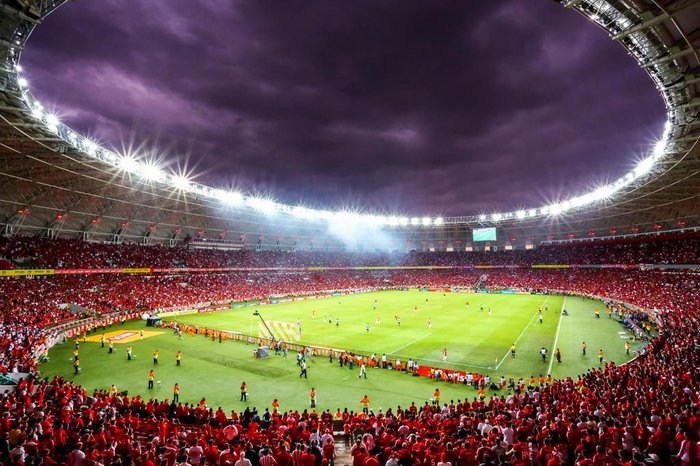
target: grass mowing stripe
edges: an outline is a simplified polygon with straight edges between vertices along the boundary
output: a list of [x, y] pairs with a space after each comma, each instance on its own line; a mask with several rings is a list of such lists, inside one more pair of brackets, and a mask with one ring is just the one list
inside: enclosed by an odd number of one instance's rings
[[559, 320], [552, 349], [550, 353], [550, 361], [547, 373], [551, 374], [554, 358], [554, 353], [556, 349], [559, 337], [561, 327], [563, 310], [565, 309], [566, 297], [565, 295], [562, 303], [562, 307], [559, 313]]
[[[527, 325], [523, 329], [522, 331], [513, 344], [517, 344], [531, 325], [537, 315], [535, 312], [531, 318]], [[510, 352], [510, 348], [509, 348], [499, 362], [495, 367], [489, 367], [488, 369], [498, 370], [503, 362], [507, 357]], [[549, 298], [548, 295], [545, 300], [540, 304], [540, 307], [545, 305]]]

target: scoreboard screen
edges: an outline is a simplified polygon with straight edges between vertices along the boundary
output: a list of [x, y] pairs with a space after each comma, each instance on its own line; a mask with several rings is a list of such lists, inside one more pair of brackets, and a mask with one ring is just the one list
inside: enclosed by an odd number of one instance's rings
[[473, 242], [484, 241], [496, 241], [496, 228], [493, 227], [489, 228], [481, 228], [473, 229]]

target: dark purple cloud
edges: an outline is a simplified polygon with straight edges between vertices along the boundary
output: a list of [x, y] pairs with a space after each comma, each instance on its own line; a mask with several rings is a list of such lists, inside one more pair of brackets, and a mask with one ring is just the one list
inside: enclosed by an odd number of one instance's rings
[[279, 201], [329, 207], [345, 205], [394, 209], [410, 214], [468, 215], [483, 210], [536, 206], [565, 193], [575, 193], [626, 172], [661, 130], [665, 114], [661, 100], [647, 76], [617, 44], [583, 18], [552, 1], [375, 1], [330, 2], [145, 0], [76, 0], [54, 12], [35, 32], [21, 60], [33, 90], [46, 106], [58, 108], [64, 122], [117, 148], [130, 142], [157, 149], [164, 162], [174, 168], [186, 166], [199, 174], [198, 181], [273, 194]]

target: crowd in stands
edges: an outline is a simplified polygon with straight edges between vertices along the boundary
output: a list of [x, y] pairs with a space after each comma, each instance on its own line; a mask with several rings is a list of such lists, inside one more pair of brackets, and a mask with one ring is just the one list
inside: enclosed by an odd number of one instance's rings
[[[340, 424], [352, 443], [353, 466], [396, 466], [547, 465], [575, 464], [582, 466], [672, 464], [691, 466], [700, 464], [698, 445], [700, 438], [700, 275], [684, 272], [571, 269], [489, 270], [486, 286], [594, 295], [625, 301], [656, 312], [661, 330], [639, 357], [625, 365], [592, 369], [577, 379], [554, 380], [550, 385], [533, 387], [521, 393], [491, 393], [486, 398], [392, 408], [383, 412], [370, 405], [367, 412], [276, 412], [248, 409], [240, 413], [210, 409], [205, 403], [193, 406], [99, 391], [93, 393], [60, 378], [45, 380], [29, 376], [13, 392], [0, 394], [0, 461], [7, 465], [136, 466], [211, 465], [224, 466], [332, 466], [333, 451], [331, 429]], [[172, 308], [219, 301], [261, 299], [274, 295], [311, 293], [327, 290], [420, 286], [439, 288], [473, 286], [483, 270], [396, 270], [390, 271], [261, 272], [134, 275], [115, 274], [0, 278], [0, 371], [5, 372], [33, 372], [37, 365], [34, 349], [48, 338], [56, 324], [78, 317], [68, 304], [75, 304], [105, 316], [115, 312]], [[0, 246], [7, 258], [27, 257], [36, 266], [99, 267], [112, 260], [112, 266], [144, 266], [140, 246], [83, 246], [76, 244], [43, 257], [46, 247], [34, 241], [19, 244], [14, 240]], [[167, 262], [181, 253], [158, 247]], [[161, 260], [158, 253], [146, 260]]]
[[395, 266], [449, 266], [466, 267], [474, 265], [529, 266], [536, 264], [696, 264], [700, 263], [700, 239], [683, 239], [668, 241], [627, 242], [608, 244], [592, 244], [545, 246], [532, 250], [453, 252], [370, 253], [316, 252], [304, 251], [288, 252], [237, 250], [191, 249], [181, 246], [88, 243], [81, 240], [17, 237], [10, 239], [0, 237], [0, 269], [17, 268], [54, 268], [63, 269], [152, 267], [156, 268], [275, 267], [322, 267]]

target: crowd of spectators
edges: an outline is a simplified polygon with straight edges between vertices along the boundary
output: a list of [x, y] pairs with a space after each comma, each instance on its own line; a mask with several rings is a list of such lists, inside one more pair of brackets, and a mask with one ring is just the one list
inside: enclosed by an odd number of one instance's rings
[[28, 237], [0, 238], [0, 268], [56, 268], [60, 269], [149, 267], [160, 268], [275, 267], [347, 267], [370, 266], [443, 266], [466, 267], [474, 265], [488, 265], [528, 267], [534, 264], [625, 264], [700, 264], [700, 239], [687, 238], [668, 241], [636, 241], [571, 245], [543, 246], [533, 250], [521, 250], [441, 252], [349, 253], [345, 252], [299, 251], [293, 252], [273, 251], [196, 249], [179, 246], [92, 243], [69, 239], [45, 239]]
[[[274, 412], [249, 409], [239, 413], [211, 409], [204, 404], [182, 407], [170, 402], [98, 391], [93, 393], [62, 379], [44, 380], [31, 376], [19, 383], [16, 391], [0, 395], [0, 460], [9, 465], [105, 465], [172, 466], [176, 464], [231, 466], [249, 466], [242, 458], [248, 459], [252, 466], [320, 466], [333, 460], [329, 431], [340, 426], [352, 441], [353, 466], [401, 465], [458, 466], [509, 464], [554, 466], [562, 464], [592, 465], [699, 464], [698, 443], [700, 436], [700, 349], [700, 277], [693, 273], [646, 271], [574, 269], [489, 269], [487, 287], [562, 292], [618, 299], [654, 311], [661, 328], [644, 353], [626, 365], [593, 369], [576, 379], [553, 380], [552, 385], [532, 387], [522, 393], [492, 393], [485, 399], [450, 401], [444, 404], [396, 407], [383, 412], [370, 408], [369, 412]], [[312, 272], [258, 272], [133, 275], [114, 274], [0, 278], [0, 371], [33, 373], [37, 365], [34, 349], [46, 341], [57, 324], [78, 318], [71, 303], [106, 317], [114, 312], [173, 308], [233, 300], [264, 299], [270, 296], [347, 289], [422, 286], [442, 288], [473, 286], [483, 270], [416, 270], [348, 271]], [[39, 256], [36, 244], [24, 250], [35, 264], [45, 266], [66, 259], [65, 267], [94, 267], [92, 246], [86, 247], [83, 261], [56, 253], [48, 259]], [[100, 261], [120, 257], [118, 266], [139, 266], [139, 246], [123, 246], [123, 253], [109, 247]], [[17, 243], [4, 243], [2, 251], [15, 250]]]

